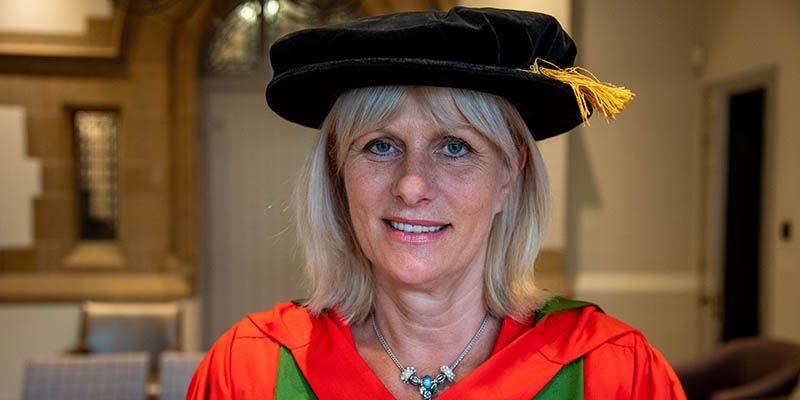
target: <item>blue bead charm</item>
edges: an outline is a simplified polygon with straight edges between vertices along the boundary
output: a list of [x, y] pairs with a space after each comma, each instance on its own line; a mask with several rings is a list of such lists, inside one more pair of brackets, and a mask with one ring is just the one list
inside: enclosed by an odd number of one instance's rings
[[412, 384], [419, 386], [419, 391], [421, 396], [423, 400], [431, 400], [438, 389], [440, 384], [445, 381], [446, 378], [441, 374], [440, 374], [435, 377], [428, 375], [423, 376], [421, 379], [415, 375], [410, 378], [409, 381]]
[[425, 375], [423, 378], [422, 383], [423, 387], [428, 390], [431, 390], [433, 382], [433, 380], [431, 376], [429, 375]]

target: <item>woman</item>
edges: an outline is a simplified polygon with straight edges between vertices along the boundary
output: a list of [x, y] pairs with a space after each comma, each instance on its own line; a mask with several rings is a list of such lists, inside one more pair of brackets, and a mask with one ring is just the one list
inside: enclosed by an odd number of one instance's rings
[[552, 17], [534, 13], [489, 9], [455, 8], [447, 13], [429, 12], [396, 14], [294, 33], [277, 42], [270, 51], [275, 75], [267, 90], [267, 102], [281, 117], [321, 130], [320, 140], [303, 173], [297, 194], [299, 239], [305, 254], [311, 294], [305, 303], [285, 303], [243, 320], [218, 340], [194, 375], [188, 399], [320, 398], [427, 399], [684, 398], [679, 382], [661, 355], [636, 331], [586, 303], [554, 298], [535, 287], [533, 265], [543, 238], [548, 207], [547, 175], [534, 141], [566, 132], [590, 116], [588, 103], [611, 119], [630, 98], [630, 92], [592, 80], [571, 67], [576, 51], [572, 41]]

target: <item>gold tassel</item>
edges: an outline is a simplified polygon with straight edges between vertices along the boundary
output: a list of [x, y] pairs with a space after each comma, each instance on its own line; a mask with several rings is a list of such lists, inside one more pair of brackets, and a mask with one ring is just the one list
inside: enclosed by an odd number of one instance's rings
[[[537, 58], [528, 70], [521, 70], [544, 76], [561, 82], [570, 86], [576, 98], [581, 116], [586, 126], [590, 125], [588, 121], [590, 114], [587, 104], [587, 100], [593, 109], [603, 113], [608, 121], [614, 120], [617, 113], [621, 112], [633, 97], [634, 93], [624, 87], [617, 87], [612, 84], [599, 81], [590, 71], [581, 67], [572, 67], [563, 69], [545, 60]], [[540, 61], [547, 64], [547, 68], [539, 65]]]

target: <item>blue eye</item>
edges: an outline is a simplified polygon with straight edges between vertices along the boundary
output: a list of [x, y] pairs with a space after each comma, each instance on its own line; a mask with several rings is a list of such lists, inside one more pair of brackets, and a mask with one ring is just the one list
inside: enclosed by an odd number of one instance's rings
[[450, 142], [445, 144], [443, 148], [444, 154], [450, 157], [460, 157], [465, 155], [468, 151], [467, 145], [464, 143], [459, 141]]
[[382, 140], [378, 140], [368, 144], [367, 149], [370, 152], [377, 155], [386, 155], [391, 154], [395, 150], [394, 146], [390, 143]]

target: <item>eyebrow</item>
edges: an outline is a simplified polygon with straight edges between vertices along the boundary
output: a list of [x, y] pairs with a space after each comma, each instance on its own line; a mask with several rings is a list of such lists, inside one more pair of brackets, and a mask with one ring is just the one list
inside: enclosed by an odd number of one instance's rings
[[[438, 127], [433, 134], [437, 137], [444, 137], [451, 136], [454, 131], [463, 130], [470, 131], [476, 135], [481, 136], [483, 135], [470, 124], [465, 123], [463, 124], [455, 124], [450, 126], [442, 127]], [[384, 126], [365, 133], [374, 132], [382, 132], [391, 135], [396, 136], [400, 136], [397, 130]]]

